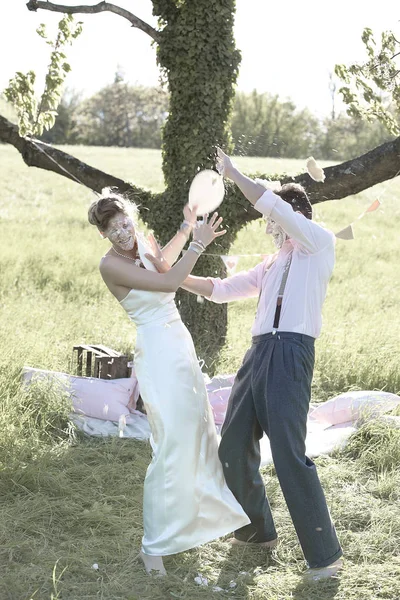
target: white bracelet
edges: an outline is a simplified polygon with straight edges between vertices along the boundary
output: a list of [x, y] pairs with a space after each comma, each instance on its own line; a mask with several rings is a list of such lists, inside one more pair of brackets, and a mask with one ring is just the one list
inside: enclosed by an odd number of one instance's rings
[[194, 239], [193, 238], [192, 243], [196, 244], [202, 248], [204, 252], [205, 248], [206, 250], [206, 245], [200, 240]]
[[204, 243], [200, 240], [194, 239], [193, 242], [194, 243], [198, 244], [201, 248], [202, 246], [203, 251], [205, 251], [206, 247]]
[[189, 248], [189, 250], [191, 250], [197, 254], [198, 255], [199, 255], [203, 252], [202, 251], [200, 248], [190, 245]]
[[196, 241], [192, 241], [189, 246], [189, 250], [191, 250], [195, 252], [195, 253], [199, 255], [203, 252], [204, 252], [205, 248], [203, 250], [203, 247], [199, 245]]

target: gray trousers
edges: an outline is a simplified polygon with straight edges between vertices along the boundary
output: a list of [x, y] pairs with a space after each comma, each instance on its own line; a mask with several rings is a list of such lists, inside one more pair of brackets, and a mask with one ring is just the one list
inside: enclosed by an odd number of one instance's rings
[[234, 536], [243, 541], [260, 542], [274, 540], [277, 536], [263, 481], [259, 472], [260, 462], [260, 450], [259, 441], [265, 432], [269, 438], [276, 473], [306, 560], [310, 568], [324, 567], [338, 559], [342, 553], [330, 516], [315, 465], [305, 454], [306, 425], [310, 399], [314, 362], [314, 339], [306, 335], [287, 332], [275, 332], [255, 337], [236, 376], [231, 395], [223, 428], [219, 454], [227, 484], [251, 520], [250, 524], [236, 531]]

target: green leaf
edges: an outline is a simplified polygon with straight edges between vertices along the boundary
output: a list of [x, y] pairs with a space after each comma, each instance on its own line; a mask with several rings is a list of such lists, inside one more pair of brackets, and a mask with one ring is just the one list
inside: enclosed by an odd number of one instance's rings
[[46, 29], [46, 25], [43, 23], [42, 22], [36, 30], [37, 34], [41, 37], [45, 39], [47, 39]]

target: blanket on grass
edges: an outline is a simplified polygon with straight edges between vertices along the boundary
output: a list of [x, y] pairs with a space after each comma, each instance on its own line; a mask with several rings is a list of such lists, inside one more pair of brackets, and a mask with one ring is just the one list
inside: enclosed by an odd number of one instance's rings
[[[116, 436], [141, 440], [149, 440], [151, 433], [147, 417], [135, 408], [139, 393], [137, 382], [134, 376], [128, 379], [106, 380], [82, 377], [74, 377], [66, 374], [24, 367], [23, 372], [23, 382], [28, 385], [34, 379], [54, 378], [71, 393], [74, 409], [71, 419], [80, 430], [89, 436]], [[379, 417], [400, 406], [400, 396], [382, 391], [349, 391], [320, 404], [311, 404], [308, 417], [306, 445], [307, 455], [311, 458], [330, 453], [334, 450], [345, 446], [349, 438], [365, 420]], [[230, 394], [235, 375], [221, 375], [211, 379], [205, 376], [207, 390], [215, 421], [218, 435], [223, 423]], [[264, 436], [260, 442], [261, 456], [261, 465], [273, 463], [268, 437]], [[392, 417], [390, 423], [400, 425], [400, 417]]]

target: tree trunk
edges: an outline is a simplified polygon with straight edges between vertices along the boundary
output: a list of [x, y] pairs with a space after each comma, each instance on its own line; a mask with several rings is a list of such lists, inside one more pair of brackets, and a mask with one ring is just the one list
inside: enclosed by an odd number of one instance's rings
[[[179, 290], [176, 298], [179, 311], [194, 340], [198, 358], [204, 360], [205, 365], [204, 370], [210, 375], [215, 373], [216, 362], [220, 351], [225, 343], [228, 319], [227, 318], [227, 305], [223, 304], [216, 304], [204, 298]], [[197, 267], [192, 273], [196, 275], [220, 276], [222, 277], [226, 276], [226, 271], [220, 258], [203, 255], [200, 259]]]
[[[235, 1], [196, 0], [196, 2], [183, 2], [175, 10], [170, 3], [162, 1], [153, 2], [154, 13], [165, 20], [159, 35], [158, 60], [168, 81], [170, 96], [169, 115], [163, 131], [163, 169], [166, 185], [166, 203], [169, 215], [149, 214], [149, 221], [159, 237], [166, 240], [174, 234], [180, 219], [183, 206], [187, 201], [190, 182], [200, 169], [213, 167], [215, 160], [215, 146], [220, 145], [229, 149], [228, 123], [231, 111], [240, 58], [233, 36]], [[183, 320], [192, 333], [199, 353], [206, 361], [209, 370], [224, 342], [226, 334], [227, 310], [226, 305], [216, 305], [206, 301], [200, 305], [189, 293], [179, 294], [179, 307]], [[197, 265], [196, 273], [205, 276], [212, 274], [221, 276], [225, 274], [222, 261], [202, 256]], [[223, 245], [228, 249], [227, 239]], [[232, 223], [235, 232], [239, 229]]]

